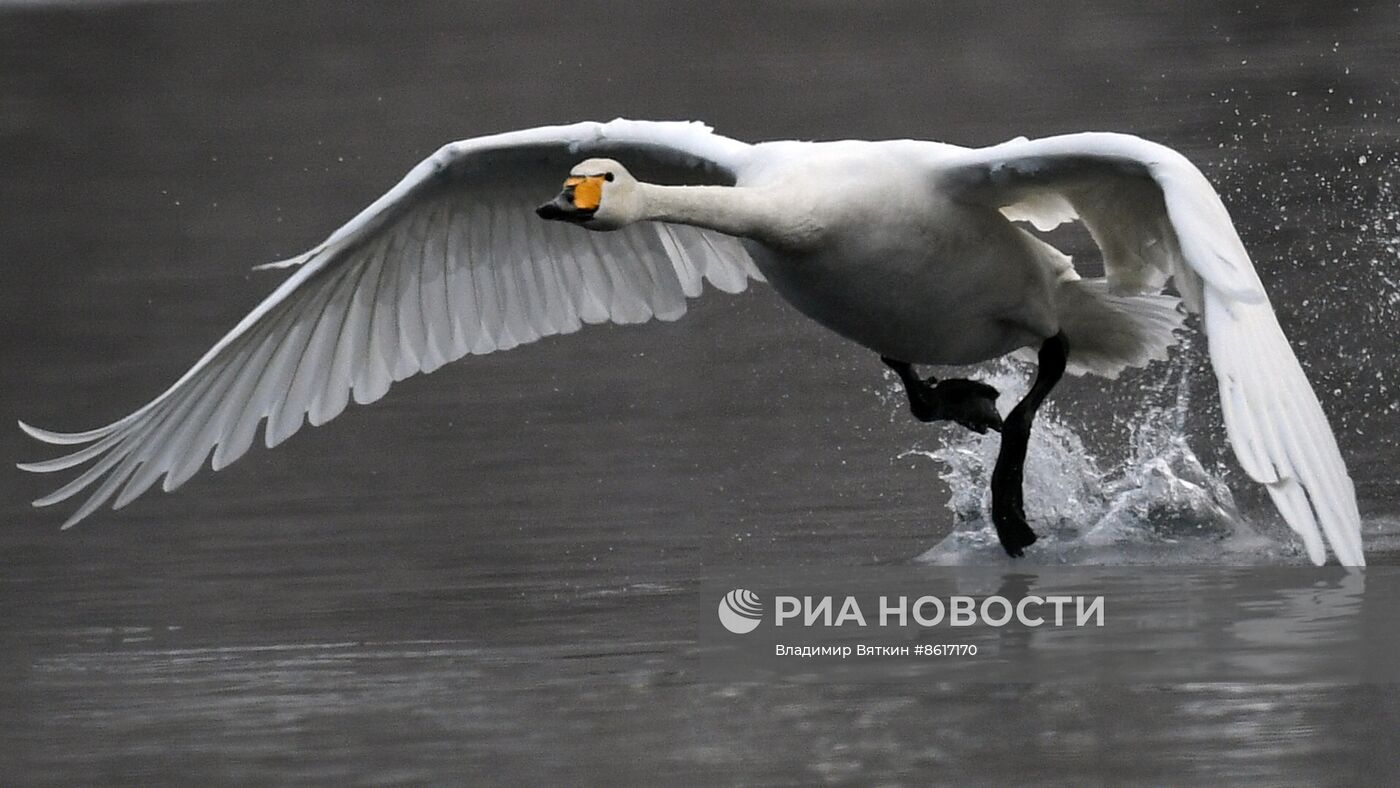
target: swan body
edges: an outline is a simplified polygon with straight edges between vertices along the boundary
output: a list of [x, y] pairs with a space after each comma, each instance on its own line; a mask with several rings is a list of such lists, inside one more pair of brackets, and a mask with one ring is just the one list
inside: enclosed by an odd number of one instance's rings
[[[909, 364], [965, 365], [1013, 353], [1041, 353], [1036, 400], [1017, 407], [1003, 432], [1004, 452], [1013, 427], [1027, 435], [1035, 408], [1063, 370], [1107, 376], [1164, 357], [1182, 320], [1177, 298], [1160, 291], [1171, 280], [1187, 310], [1202, 313], [1231, 443], [1247, 474], [1265, 486], [1315, 562], [1324, 563], [1327, 545], [1344, 565], [1364, 565], [1354, 490], [1327, 421], [1272, 312], [1267, 296], [1219, 198], [1195, 166], [1168, 148], [1127, 135], [1086, 133], [972, 149], [915, 140], [741, 143], [695, 123], [617, 120], [524, 130], [448, 144], [413, 169], [400, 183], [307, 253], [269, 266], [296, 270], [166, 392], [112, 425], [73, 434], [20, 426], [39, 441], [81, 448], [22, 468], [47, 473], [91, 463], [79, 476], [35, 505], [88, 495], [64, 525], [70, 526], [110, 501], [118, 509], [162, 479], [167, 492], [181, 485], [211, 456], [215, 471], [244, 454], [265, 419], [264, 441], [273, 447], [308, 422], [321, 425], [354, 401], [374, 402], [396, 381], [469, 354], [494, 352], [594, 323], [677, 319], [706, 282], [729, 293], [764, 279], [804, 315], [885, 357], [910, 387], [922, 386]], [[1045, 230], [1075, 218], [1085, 223], [1104, 254], [1105, 279], [1081, 280], [1069, 259], [1020, 224]], [[1019, 510], [1019, 461], [1003, 475], [1015, 479], [1014, 507]], [[531, 211], [568, 173], [558, 198]]]
[[937, 149], [900, 143], [846, 142], [783, 147], [785, 166], [761, 169], [754, 187], [780, 195], [809, 195], [788, 210], [805, 219], [801, 232], [791, 234], [789, 243], [749, 242], [745, 246], [771, 286], [808, 317], [882, 355], [925, 364], [962, 365], [997, 357], [1055, 334], [1053, 295], [1057, 272], [1044, 265], [1019, 231], [991, 207], [955, 203], [932, 187], [926, 162]]

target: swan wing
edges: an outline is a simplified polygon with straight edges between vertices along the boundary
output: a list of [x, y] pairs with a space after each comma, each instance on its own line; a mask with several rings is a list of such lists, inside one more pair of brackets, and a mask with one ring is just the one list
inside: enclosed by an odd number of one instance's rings
[[1240, 464], [1253, 479], [1265, 485], [1287, 523], [1301, 537], [1313, 562], [1324, 563], [1327, 544], [1343, 565], [1364, 566], [1360, 521], [1354, 488], [1325, 415], [1276, 318], [1264, 288], [1220, 198], [1201, 172], [1179, 153], [1155, 143], [1123, 134], [1085, 133], [1031, 140], [1021, 139], [986, 148], [943, 153], [937, 168], [942, 184], [956, 199], [987, 204], [1013, 219], [1031, 221], [1043, 230], [1067, 219], [1081, 218], [1102, 251], [1109, 286], [1118, 292], [1155, 292], [1171, 278], [1190, 310], [1202, 313], [1229, 439]]
[[87, 497], [63, 526], [70, 527], [110, 500], [118, 509], [162, 479], [168, 492], [192, 477], [213, 451], [212, 466], [216, 471], [244, 455], [265, 419], [264, 442], [271, 448], [294, 434], [306, 420], [317, 426], [340, 414], [352, 398], [362, 404], [378, 400], [394, 382], [470, 354], [490, 353], [606, 321], [626, 324], [679, 318], [705, 281], [726, 292], [739, 292], [760, 275], [737, 239], [687, 226], [645, 221], [608, 234], [537, 218], [533, 208], [556, 193], [569, 168], [584, 158], [603, 155], [619, 158], [637, 175], [662, 183], [733, 183], [750, 146], [716, 135], [700, 123], [619, 121], [539, 128], [449, 143], [412, 169], [398, 184], [312, 250], [272, 266], [296, 270], [171, 387], [135, 412], [102, 428], [66, 434], [19, 424], [30, 436], [47, 443], [82, 447], [60, 457], [18, 466], [33, 473], [59, 471], [91, 463], [80, 475], [34, 505], [50, 505], [82, 493]]

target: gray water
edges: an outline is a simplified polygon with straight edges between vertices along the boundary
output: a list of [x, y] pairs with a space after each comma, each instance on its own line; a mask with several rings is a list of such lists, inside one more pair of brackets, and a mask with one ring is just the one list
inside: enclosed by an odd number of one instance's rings
[[[716, 572], [903, 566], [918, 560], [998, 561], [956, 535], [979, 532], [976, 440], [908, 420], [874, 357], [807, 322], [763, 288], [736, 297], [708, 293], [678, 324], [602, 328], [452, 365], [279, 447], [59, 533], [60, 514], [28, 507], [53, 481], [0, 469], [0, 781], [6, 784], [767, 783], [1342, 783], [1394, 781], [1400, 693], [1395, 687], [1335, 684], [951, 684], [926, 673], [904, 683], [729, 683], [700, 675], [688, 594]], [[1400, 522], [1400, 393], [1393, 339], [1400, 312], [1400, 13], [1394, 4], [1125, 4], [913, 3], [676, 3], [0, 3], [0, 417], [82, 430], [118, 418], [162, 389], [280, 280], [248, 268], [307, 249], [445, 140], [585, 117], [699, 118], [740, 139], [926, 137], [969, 145], [1090, 128], [1136, 132], [1183, 149], [1219, 186], [1334, 426], [1355, 480], [1372, 563], [1394, 563]], [[1222, 553], [1179, 532], [1133, 553], [1131, 533], [1105, 550], [1049, 538], [1038, 561], [1235, 563], [1298, 560], [1265, 497], [1231, 464], [1199, 341], [1165, 365], [1112, 382], [1072, 380], [1058, 390], [1037, 450], [1050, 470], [1028, 482], [1030, 507], [1069, 527], [1184, 480], [1199, 482], [1170, 516], [1228, 508], [1225, 526], [1259, 535], [1252, 548]], [[35, 460], [43, 448], [0, 428], [0, 458]], [[1166, 437], [1135, 455], [1144, 424], [1161, 424]], [[1118, 492], [1076, 487], [1094, 471]], [[1093, 258], [1083, 236], [1068, 236], [1070, 251]]]

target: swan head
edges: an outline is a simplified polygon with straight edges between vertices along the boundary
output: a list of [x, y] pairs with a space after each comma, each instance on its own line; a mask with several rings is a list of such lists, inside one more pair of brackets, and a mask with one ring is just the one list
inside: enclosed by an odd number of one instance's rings
[[640, 201], [638, 195], [638, 182], [619, 162], [610, 159], [596, 158], [583, 161], [572, 169], [559, 194], [553, 200], [538, 207], [535, 212], [542, 218], [569, 222], [595, 230], [615, 230], [640, 219]]

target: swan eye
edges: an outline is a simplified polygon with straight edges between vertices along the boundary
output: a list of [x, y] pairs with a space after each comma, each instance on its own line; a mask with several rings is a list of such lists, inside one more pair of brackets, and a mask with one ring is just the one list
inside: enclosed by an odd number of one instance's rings
[[615, 179], [615, 175], [611, 172], [607, 172], [604, 177], [607, 182], [613, 182]]
[[575, 208], [579, 210], [596, 210], [601, 201], [602, 186], [605, 176], [573, 176], [568, 178], [564, 184], [566, 190], [571, 189], [572, 200]]

